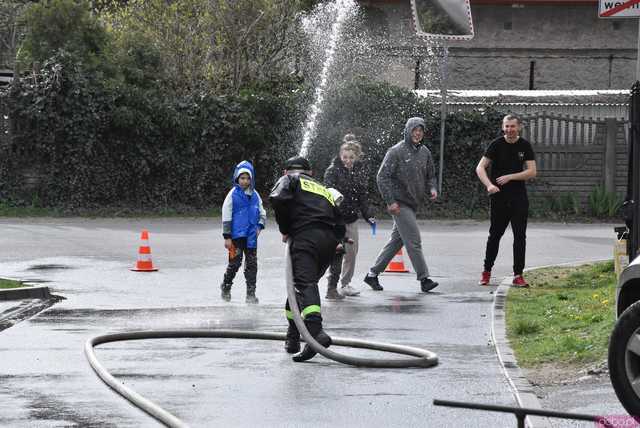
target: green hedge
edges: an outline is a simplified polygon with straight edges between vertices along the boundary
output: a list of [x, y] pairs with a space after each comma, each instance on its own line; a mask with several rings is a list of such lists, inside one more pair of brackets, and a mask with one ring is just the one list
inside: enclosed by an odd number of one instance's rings
[[[293, 90], [236, 96], [195, 95], [185, 96], [166, 95], [160, 84], [140, 86], [106, 78], [98, 71], [86, 71], [71, 57], [59, 52], [36, 78], [16, 80], [10, 88], [0, 93], [0, 107], [6, 132], [0, 142], [0, 199], [9, 205], [47, 207], [76, 212], [114, 207], [133, 210], [199, 210], [219, 206], [228, 190], [233, 166], [242, 159], [253, 160], [257, 171], [257, 188], [265, 196], [279, 174], [283, 160], [297, 152], [306, 109], [304, 92]], [[375, 182], [375, 174], [387, 149], [401, 139], [406, 118], [421, 115], [428, 123], [428, 143], [437, 166], [439, 161], [439, 108], [408, 90], [365, 80], [357, 80], [341, 86], [327, 95], [310, 154], [317, 175], [322, 176], [331, 158], [335, 156], [344, 134], [353, 131], [365, 147], [365, 163], [370, 166], [369, 192], [381, 215], [384, 211]], [[435, 204], [427, 204], [423, 216], [467, 217], [487, 209], [487, 199], [475, 175], [474, 169], [487, 143], [498, 133], [501, 114], [491, 109], [469, 113], [453, 112], [447, 116], [443, 197]]]
[[123, 207], [138, 210], [206, 208], [220, 204], [230, 186], [233, 166], [242, 159], [253, 160], [258, 173], [257, 188], [266, 193], [278, 174], [272, 166], [282, 164], [282, 159], [296, 152], [292, 142], [303, 118], [296, 94], [254, 94], [239, 96], [195, 95], [169, 98], [160, 87], [142, 89], [133, 85], [118, 84], [75, 66], [72, 60], [61, 55], [46, 65], [36, 79], [17, 80], [6, 92], [0, 93], [0, 109], [5, 117], [4, 126], [12, 131], [0, 143], [0, 197], [13, 205], [31, 205], [60, 208], [71, 211], [109, 207]]

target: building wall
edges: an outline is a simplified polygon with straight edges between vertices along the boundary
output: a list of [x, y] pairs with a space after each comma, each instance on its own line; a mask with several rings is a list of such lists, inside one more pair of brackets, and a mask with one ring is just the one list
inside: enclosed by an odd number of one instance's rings
[[[602, 19], [597, 17], [597, 3], [587, 4], [561, 5], [537, 4], [503, 5], [472, 4], [472, 14], [476, 34], [473, 40], [465, 42], [467, 46], [477, 48], [497, 48], [554, 49], [617, 49], [624, 48], [635, 49], [637, 37], [637, 21], [633, 19]], [[506, 29], [510, 25], [512, 29]]]
[[[447, 87], [455, 89], [529, 89], [532, 82], [534, 89], [625, 89], [630, 87], [635, 78], [638, 23], [636, 19], [600, 19], [597, 15], [597, 3], [568, 5], [526, 4], [503, 5], [475, 4], [471, 3], [475, 34], [474, 40], [450, 43], [447, 65]], [[407, 87], [415, 87], [416, 62], [420, 61], [420, 78], [417, 86], [422, 89], [434, 89], [440, 86], [440, 59], [428, 54], [429, 42], [414, 37], [408, 2], [362, 2], [362, 7], [382, 13], [385, 19], [377, 18], [384, 28], [389, 39], [388, 48], [383, 54], [389, 64], [380, 64], [376, 77]]]
[[[597, 4], [556, 6], [552, 5], [520, 5], [516, 7], [509, 5], [476, 5], [472, 9], [476, 34], [474, 39], [451, 49], [449, 83], [453, 88], [464, 84], [469, 89], [499, 89], [507, 87], [517, 89], [529, 89], [531, 72], [533, 67], [533, 89], [544, 89], [629, 88], [634, 80], [636, 59], [637, 23], [636, 19], [600, 19], [597, 15]], [[485, 69], [485, 73], [477, 72]]]

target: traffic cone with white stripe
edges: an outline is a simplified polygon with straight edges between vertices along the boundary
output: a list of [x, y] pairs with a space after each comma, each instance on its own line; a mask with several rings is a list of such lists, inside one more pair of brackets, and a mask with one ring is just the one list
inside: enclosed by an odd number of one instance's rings
[[402, 248], [400, 248], [389, 264], [385, 270], [385, 272], [405, 273], [410, 271], [406, 268], [403, 261], [403, 253]]
[[151, 251], [149, 243], [149, 234], [147, 230], [143, 229], [141, 233], [141, 244], [138, 251], [138, 259], [135, 268], [130, 269], [133, 271], [142, 272], [148, 272], [157, 271], [158, 269], [154, 267], [151, 257]]

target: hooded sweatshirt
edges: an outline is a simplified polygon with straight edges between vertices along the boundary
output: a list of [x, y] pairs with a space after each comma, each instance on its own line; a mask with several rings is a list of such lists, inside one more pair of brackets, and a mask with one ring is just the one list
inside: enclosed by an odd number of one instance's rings
[[[247, 248], [257, 248], [257, 228], [264, 229], [266, 220], [266, 212], [263, 207], [262, 201], [258, 193], [255, 189], [255, 176], [253, 167], [251, 163], [247, 161], [243, 161], [236, 165], [233, 175], [233, 188], [230, 190], [225, 198], [222, 209], [223, 238], [228, 239], [232, 239], [247, 238]], [[250, 178], [250, 184], [244, 191], [238, 183], [238, 178], [243, 173], [247, 173]]]
[[430, 150], [421, 142], [416, 145], [411, 140], [411, 132], [419, 126], [426, 130], [424, 119], [418, 117], [414, 117], [407, 120], [404, 131], [404, 140], [391, 147], [387, 152], [378, 170], [377, 179], [378, 188], [385, 203], [389, 205], [395, 202], [405, 205], [416, 211], [427, 195], [436, 190], [435, 168]]

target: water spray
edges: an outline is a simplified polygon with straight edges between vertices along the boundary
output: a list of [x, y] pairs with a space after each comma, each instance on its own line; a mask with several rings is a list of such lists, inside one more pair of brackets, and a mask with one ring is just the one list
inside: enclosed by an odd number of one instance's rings
[[335, 4], [337, 11], [336, 19], [332, 25], [327, 46], [325, 50], [325, 58], [320, 75], [319, 83], [315, 91], [314, 101], [310, 108], [304, 128], [303, 141], [299, 153], [300, 156], [307, 157], [312, 140], [315, 135], [318, 114], [322, 111], [321, 106], [324, 100], [324, 93], [328, 80], [329, 72], [334, 60], [337, 46], [341, 33], [344, 22], [355, 12], [357, 5], [353, 0], [337, 0]]

